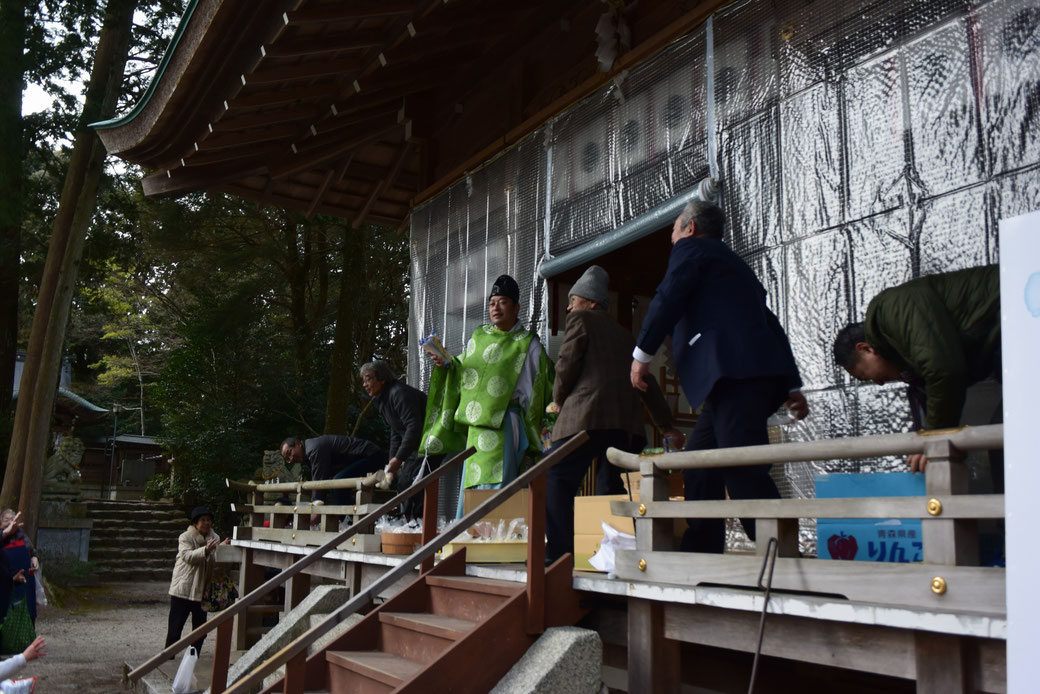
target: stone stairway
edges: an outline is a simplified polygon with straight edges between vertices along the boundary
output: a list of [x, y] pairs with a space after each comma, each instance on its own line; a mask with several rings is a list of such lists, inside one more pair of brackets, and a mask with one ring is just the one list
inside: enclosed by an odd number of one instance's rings
[[112, 501], [95, 499], [86, 501], [89, 516], [93, 521], [87, 560], [96, 565], [98, 578], [103, 581], [168, 581], [171, 576], [176, 554], [178, 537], [190, 524], [182, 510], [170, 502]]

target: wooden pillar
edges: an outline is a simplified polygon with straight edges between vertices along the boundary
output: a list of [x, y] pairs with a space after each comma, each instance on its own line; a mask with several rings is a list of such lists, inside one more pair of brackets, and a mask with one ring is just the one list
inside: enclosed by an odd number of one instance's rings
[[284, 611], [286, 614], [299, 604], [310, 593], [311, 575], [301, 572], [286, 581], [285, 586], [285, 598]]
[[210, 690], [211, 694], [222, 694], [227, 687], [227, 678], [229, 670], [229, 661], [232, 636], [232, 621], [228, 620], [217, 627], [214, 651]]
[[[264, 579], [264, 567], [254, 564], [254, 550], [247, 548], [243, 550], [239, 576], [239, 596], [245, 596], [263, 583]], [[236, 650], [242, 651], [246, 650], [253, 645], [248, 638], [249, 629], [254, 626], [260, 626], [263, 616], [255, 612], [250, 615], [250, 610], [244, 610], [234, 617], [234, 646]]]
[[966, 651], [964, 638], [953, 635], [924, 632], [915, 632], [916, 690], [919, 694], [959, 694], [973, 691], [966, 667], [968, 653]]
[[527, 606], [526, 629], [528, 634], [539, 634], [544, 631], [546, 603], [545, 596], [545, 546], [547, 474], [543, 472], [530, 482], [529, 491], [529, 525], [527, 551]]
[[[628, 598], [628, 692], [678, 693], [680, 687], [679, 642], [664, 637], [664, 603], [634, 598]], [[673, 550], [674, 545], [673, 520], [668, 518], [636, 518], [636, 549], [648, 553]], [[640, 469], [641, 475], [640, 498], [642, 502], [663, 502], [668, 500], [668, 485], [667, 472], [656, 467], [652, 461], [643, 461]]]
[[764, 557], [771, 536], [778, 540], [777, 557], [799, 557], [798, 536], [798, 519], [792, 518], [782, 519], [759, 519], [755, 520], [756, 546], [756, 554]]
[[680, 661], [679, 642], [664, 637], [664, 604], [660, 602], [629, 597], [628, 604], [628, 691], [664, 694], [680, 691]]
[[[439, 485], [439, 480], [435, 480], [424, 489], [424, 503], [422, 521], [422, 532], [421, 541], [424, 546], [437, 537], [437, 501]], [[431, 556], [421, 562], [420, 572], [425, 573], [433, 568], [435, 556]]]
[[[977, 520], [964, 520], [942, 519], [941, 507], [933, 517], [922, 521], [922, 535], [924, 562], [929, 564], [978, 566], [978, 541]], [[969, 474], [963, 462], [963, 454], [947, 440], [930, 441], [926, 447], [928, 463], [925, 469], [926, 477], [926, 493], [929, 499], [938, 501], [940, 505], [953, 494], [964, 494], [968, 492]]]

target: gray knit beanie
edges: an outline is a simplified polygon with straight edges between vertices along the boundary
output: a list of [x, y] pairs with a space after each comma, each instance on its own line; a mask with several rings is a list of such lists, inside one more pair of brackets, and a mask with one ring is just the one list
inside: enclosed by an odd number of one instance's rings
[[608, 291], [609, 275], [601, 266], [591, 265], [573, 286], [569, 292], [568, 297], [576, 295], [585, 299], [596, 302], [602, 309], [609, 309], [609, 295]]

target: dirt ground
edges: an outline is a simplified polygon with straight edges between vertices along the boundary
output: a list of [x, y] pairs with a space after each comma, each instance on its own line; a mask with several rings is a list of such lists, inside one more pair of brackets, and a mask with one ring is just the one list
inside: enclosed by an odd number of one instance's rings
[[37, 693], [74, 692], [81, 694], [109, 694], [125, 691], [121, 683], [124, 662], [140, 663], [161, 650], [164, 643], [169, 605], [168, 582], [158, 582], [110, 583], [99, 586], [58, 591], [51, 605], [39, 608], [36, 631], [48, 641], [47, 656], [29, 663], [20, 675], [39, 677]]

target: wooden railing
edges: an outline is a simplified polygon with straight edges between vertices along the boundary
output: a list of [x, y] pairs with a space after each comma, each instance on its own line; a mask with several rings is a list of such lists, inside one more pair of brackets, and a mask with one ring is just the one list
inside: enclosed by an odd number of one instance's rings
[[[775, 537], [778, 546], [773, 589], [841, 595], [853, 601], [1003, 615], [1005, 608], [1004, 569], [978, 566], [978, 520], [1004, 517], [1003, 494], [968, 495], [968, 471], [963, 463], [963, 452], [1003, 448], [1002, 424], [950, 430], [674, 453], [647, 458], [610, 449], [607, 456], [612, 463], [642, 473], [640, 502], [612, 502], [613, 513], [635, 518], [637, 549], [617, 552], [616, 574], [620, 579], [691, 585], [704, 582], [754, 588], [758, 582], [768, 541]], [[912, 454], [921, 452], [929, 458], [925, 471], [926, 497], [699, 501], [668, 501], [667, 470], [728, 467]], [[923, 562], [910, 564], [874, 563], [801, 559], [798, 548], [798, 518], [914, 518], [922, 520]], [[756, 518], [756, 556], [675, 553], [673, 527], [675, 518]]]
[[433, 515], [435, 528], [438, 483], [441, 477], [450, 472], [476, 451], [472, 447], [457, 455], [380, 506], [372, 510], [361, 523], [357, 523], [337, 534], [319, 547], [306, 555], [238, 600], [233, 606], [215, 615], [204, 624], [129, 672], [126, 676], [131, 685], [191, 644], [215, 629], [217, 633], [211, 687], [211, 694], [219, 694], [226, 689], [226, 679], [228, 671], [233, 620], [268, 594], [342, 544], [419, 491], [426, 493], [424, 514]]
[[[502, 504], [520, 489], [530, 486], [529, 503], [530, 519], [527, 550], [527, 631], [533, 634], [540, 633], [544, 628], [545, 558], [545, 505], [546, 471], [588, 440], [585, 432], [581, 432], [548, 454], [544, 458], [461, 518], [446, 526], [440, 534], [429, 540], [424, 537], [424, 544], [412, 554], [327, 616], [323, 621], [298, 637], [249, 673], [227, 688], [222, 680], [219, 690], [214, 682], [211, 693], [245, 694], [260, 684], [280, 667], [285, 666], [284, 692], [304, 692], [305, 663], [308, 647], [348, 617], [369, 604], [378, 593], [388, 588], [422, 564], [431, 568], [436, 552], [453, 540], [456, 536]], [[190, 636], [183, 640], [187, 643], [192, 640]]]

